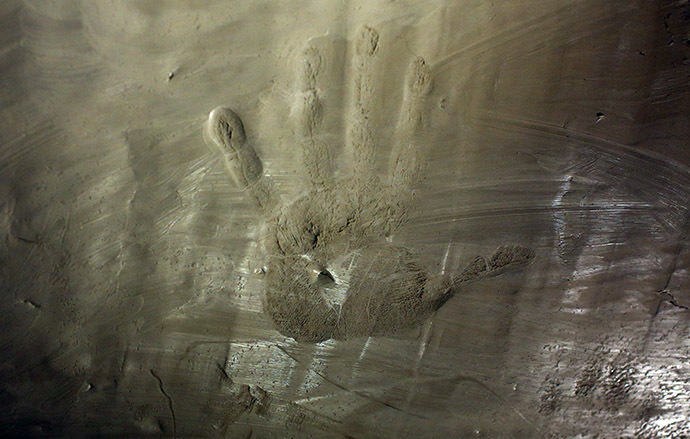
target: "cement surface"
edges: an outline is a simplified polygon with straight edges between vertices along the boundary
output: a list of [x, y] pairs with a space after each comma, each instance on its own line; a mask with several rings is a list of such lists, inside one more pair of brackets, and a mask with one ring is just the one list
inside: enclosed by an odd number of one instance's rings
[[[666, 0], [352, 1], [4, 1], [0, 6], [0, 409], [0, 437], [379, 438], [690, 437], [690, 119], [690, 3]], [[202, 132], [210, 111], [222, 104], [238, 114], [271, 187], [264, 192], [289, 204], [308, 192], [310, 178], [339, 181], [319, 203], [352, 197], [350, 173], [363, 168], [372, 179], [386, 179], [401, 153], [416, 173], [404, 192], [371, 192], [381, 200], [405, 203], [398, 227], [380, 235], [387, 244], [414, 253], [421, 272], [456, 278], [479, 255], [489, 258], [502, 243], [518, 244], [534, 251], [532, 264], [466, 285], [418, 324], [387, 334], [358, 331], [314, 344], [285, 335], [264, 310], [267, 269], [260, 241], [268, 216], [253, 206], [249, 180], [230, 179], [221, 153], [206, 146]], [[422, 57], [434, 82], [420, 110], [405, 94], [408, 65]], [[318, 123], [320, 147], [302, 155], [307, 129], [299, 122], [299, 101], [312, 91], [318, 98]], [[377, 50], [371, 63], [360, 66], [355, 43], [364, 25], [377, 30]], [[345, 267], [349, 249], [337, 248], [333, 273], [316, 273], [318, 282], [340, 282], [338, 267]], [[413, 144], [400, 126], [406, 111], [424, 115]], [[302, 61], [311, 48], [319, 54], [318, 75], [312, 82]], [[359, 153], [351, 146], [364, 125], [368, 150]], [[382, 268], [398, 266], [393, 251], [383, 253]], [[374, 208], [364, 208], [371, 224], [382, 218]], [[324, 206], [323, 218], [335, 219]]]

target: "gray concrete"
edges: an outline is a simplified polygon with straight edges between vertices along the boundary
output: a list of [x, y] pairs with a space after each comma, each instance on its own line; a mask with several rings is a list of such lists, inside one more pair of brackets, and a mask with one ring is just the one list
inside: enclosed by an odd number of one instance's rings
[[[0, 437], [426, 438], [641, 437], [690, 437], [690, 211], [689, 4], [685, 1], [616, 0], [310, 1], [4, 1], [0, 6], [0, 278]], [[424, 273], [455, 280], [477, 255], [489, 258], [502, 243], [516, 244], [535, 251], [532, 263], [461, 286], [420, 321], [381, 332], [360, 327], [318, 343], [292, 338], [264, 308], [266, 283], [272, 274], [262, 238], [272, 215], [252, 205], [255, 177], [237, 180], [233, 166], [226, 167], [223, 153], [206, 146], [202, 130], [210, 111], [223, 104], [242, 118], [248, 140], [272, 185], [264, 193], [290, 204], [308, 192], [310, 179], [325, 178], [329, 196], [318, 200], [324, 220], [337, 220], [328, 208], [365, 189], [378, 200], [405, 207], [398, 227], [377, 234], [364, 227], [358, 246], [406, 248]], [[323, 243], [338, 286], [346, 254], [372, 264], [363, 280], [400, 270], [396, 252], [356, 252]], [[368, 178], [385, 180], [390, 170], [415, 168], [414, 178], [405, 175], [405, 191], [377, 192], [349, 174], [365, 167]], [[410, 100], [405, 78], [411, 61], [423, 56], [433, 85], [422, 101]], [[353, 47], [364, 24], [378, 31], [377, 51], [365, 66]], [[320, 71], [313, 81], [301, 61], [310, 47], [321, 57]], [[300, 123], [301, 111], [320, 112], [317, 138]], [[375, 224], [383, 215], [364, 202], [358, 214]], [[310, 93], [318, 98], [318, 107], [299, 104]], [[389, 165], [389, 157], [403, 155], [406, 166]], [[328, 303], [339, 306], [350, 291]], [[316, 138], [320, 147], [300, 149]], [[376, 319], [394, 319], [383, 311]]]

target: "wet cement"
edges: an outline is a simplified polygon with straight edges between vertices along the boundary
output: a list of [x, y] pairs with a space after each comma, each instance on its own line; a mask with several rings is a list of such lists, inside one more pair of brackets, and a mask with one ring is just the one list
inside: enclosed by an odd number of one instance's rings
[[[265, 0], [245, 3], [207, 2], [3, 2], [0, 9], [0, 277], [4, 299], [0, 305], [0, 435], [11, 437], [500, 437], [668, 437], [689, 435], [690, 254], [688, 244], [690, 185], [688, 3], [673, 1], [468, 1], [282, 2]], [[375, 245], [365, 256], [369, 291], [398, 282], [405, 286], [384, 291], [417, 291], [423, 278], [457, 279], [503, 259], [490, 257], [505, 242], [535, 250], [532, 265], [474, 282], [412, 325], [378, 333], [371, 318], [356, 320], [338, 339], [298, 341], [265, 312], [266, 286], [278, 271], [261, 258], [276, 195], [288, 206], [300, 206], [314, 187], [327, 194], [318, 206], [345, 204], [353, 192], [340, 187], [362, 187], [378, 179], [406, 189], [390, 194], [369, 190], [373, 200], [402, 200], [405, 208], [388, 229], [376, 203], [361, 213], [383, 233], [359, 235]], [[256, 186], [257, 171], [229, 179], [226, 156], [204, 142], [203, 128], [211, 109], [229, 106], [243, 120], [246, 137], [271, 184]], [[361, 243], [332, 250], [328, 266], [311, 267], [304, 258], [281, 260], [278, 266], [292, 272], [301, 263], [309, 265], [303, 283], [317, 287], [329, 310], [344, 302], [348, 291], [332, 287], [340, 267], [348, 267]], [[421, 100], [409, 98], [415, 65], [433, 79]], [[294, 208], [293, 215], [306, 220], [325, 212]], [[407, 275], [386, 281], [384, 272]], [[360, 169], [368, 178], [349, 179]]]

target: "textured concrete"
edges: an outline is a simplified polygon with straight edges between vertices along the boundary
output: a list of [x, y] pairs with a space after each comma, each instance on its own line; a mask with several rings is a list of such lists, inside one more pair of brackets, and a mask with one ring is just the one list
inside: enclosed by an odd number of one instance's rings
[[[331, 1], [3, 1], [0, 8], [0, 437], [434, 438], [637, 437], [690, 437], [690, 149], [690, 3], [681, 0]], [[535, 251], [531, 264], [462, 286], [419, 322], [382, 333], [363, 328], [317, 343], [292, 338], [264, 308], [266, 286], [276, 273], [262, 257], [262, 226], [270, 215], [252, 205], [255, 175], [239, 181], [221, 152], [207, 146], [202, 131], [211, 109], [226, 105], [241, 117], [250, 146], [271, 184], [265, 193], [288, 204], [308, 193], [310, 181], [330, 187], [318, 206], [336, 205], [369, 184], [347, 176], [365, 167], [369, 179], [402, 178], [406, 191], [374, 192], [377, 200], [406, 207], [394, 230], [362, 236], [376, 249], [386, 244], [413, 254], [420, 271], [454, 280], [479, 255], [489, 258], [502, 243], [516, 244]], [[409, 99], [408, 68], [422, 57], [433, 85], [421, 105]], [[401, 269], [402, 250], [351, 254], [381, 263], [364, 277]], [[365, 66], [354, 48], [364, 25], [377, 30], [377, 49]], [[318, 267], [316, 280], [340, 282], [338, 268]], [[318, 114], [318, 138], [302, 122], [300, 110]], [[383, 218], [370, 204], [356, 204], [371, 224]], [[299, 212], [335, 221], [332, 211], [311, 208]], [[351, 253], [338, 247], [329, 256], [343, 266]], [[319, 53], [318, 76], [308, 76], [316, 62], [303, 59]], [[414, 167], [414, 178], [400, 172]]]

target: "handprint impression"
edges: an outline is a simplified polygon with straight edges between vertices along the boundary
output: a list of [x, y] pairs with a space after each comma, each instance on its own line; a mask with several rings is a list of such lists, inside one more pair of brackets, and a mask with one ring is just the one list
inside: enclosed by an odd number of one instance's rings
[[353, 112], [346, 138], [353, 165], [352, 175], [340, 180], [333, 179], [329, 149], [321, 141], [322, 108], [316, 82], [321, 66], [321, 57], [315, 48], [308, 48], [302, 55], [302, 65], [298, 77], [299, 97], [295, 123], [296, 141], [312, 187], [306, 194], [287, 205], [282, 203], [271, 181], [263, 172], [262, 162], [247, 141], [241, 119], [230, 108], [218, 107], [211, 112], [204, 129], [204, 137], [208, 145], [223, 155], [228, 173], [245, 190], [265, 223], [260, 244], [266, 264], [264, 310], [282, 334], [298, 341], [313, 342], [362, 336], [385, 335], [417, 326], [458, 292], [462, 283], [523, 267], [534, 259], [534, 253], [525, 247], [514, 245], [502, 245], [489, 260], [478, 256], [457, 276], [430, 275], [422, 269], [413, 252], [390, 242], [390, 235], [403, 224], [411, 199], [411, 186], [417, 182], [422, 167], [420, 154], [424, 148], [423, 132], [426, 125], [425, 104], [431, 89], [430, 70], [422, 58], [413, 60], [408, 70], [395, 143], [390, 161], [388, 182], [381, 182], [373, 172], [374, 141], [370, 124], [370, 103], [374, 91], [371, 84], [372, 61], [378, 52], [379, 36], [375, 30], [365, 27], [357, 39], [354, 58]]

